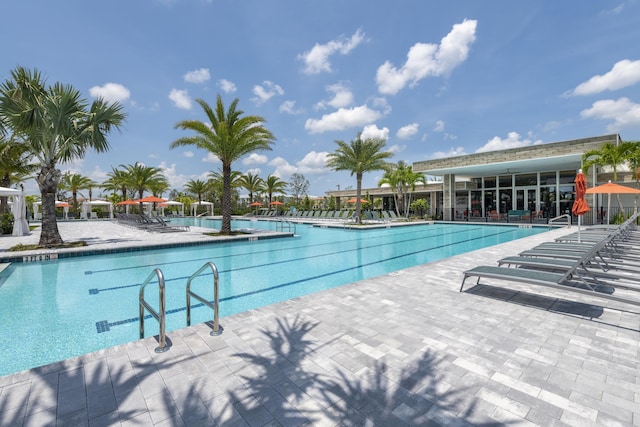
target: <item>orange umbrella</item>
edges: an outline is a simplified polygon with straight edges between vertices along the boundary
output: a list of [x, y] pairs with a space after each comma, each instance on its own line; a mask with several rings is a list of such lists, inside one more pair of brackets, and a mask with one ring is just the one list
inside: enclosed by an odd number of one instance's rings
[[278, 201], [274, 201], [269, 204], [273, 205], [282, 205], [285, 203]]
[[164, 199], [154, 196], [147, 196], [147, 197], [140, 199], [139, 199], [134, 202], [141, 203], [162, 203], [167, 201], [168, 200]]
[[640, 194], [640, 190], [629, 187], [624, 186], [610, 182], [586, 190], [586, 194], [608, 194], [607, 220], [607, 224], [609, 224], [610, 206], [611, 198], [611, 194]]
[[256, 202], [252, 202], [252, 203], [248, 205], [251, 206], [262, 206], [262, 203], [261, 203], [257, 201], [254, 201]]
[[[357, 199], [356, 198], [352, 198], [352, 199], [347, 200], [347, 203], [356, 203]], [[365, 199], [361, 199], [360, 202], [363, 203], [369, 203], [369, 201]]]
[[134, 205], [138, 203], [137, 201], [132, 200], [128, 199], [130, 200], [121, 201], [123, 202], [118, 202], [117, 205]]

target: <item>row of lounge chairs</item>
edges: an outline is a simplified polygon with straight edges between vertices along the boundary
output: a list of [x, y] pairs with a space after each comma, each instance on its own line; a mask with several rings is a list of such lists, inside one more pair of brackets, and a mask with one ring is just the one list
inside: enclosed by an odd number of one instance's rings
[[[308, 211], [301, 211], [289, 212], [286, 216], [293, 218], [323, 219], [334, 220], [354, 220], [355, 211], [347, 210], [339, 211], [325, 210], [310, 210]], [[392, 211], [388, 211], [384, 210], [379, 212], [367, 210], [362, 212], [362, 216], [364, 220], [377, 221], [390, 221], [397, 220], [400, 218]]]
[[119, 213], [117, 216], [118, 223], [130, 227], [150, 232], [157, 232], [161, 233], [174, 232], [189, 231], [189, 226], [170, 225], [160, 217], [151, 217], [147, 215], [133, 214]]
[[521, 252], [516, 256], [510, 256], [498, 260], [498, 266], [479, 266], [465, 271], [460, 289], [462, 293], [466, 280], [470, 277], [477, 277], [476, 284], [480, 284], [480, 279], [489, 279], [549, 287], [592, 296], [633, 305], [640, 305], [640, 277], [636, 274], [640, 267], [640, 235], [636, 228], [638, 213], [618, 227], [593, 227], [559, 238], [552, 242], [545, 242], [535, 247]]

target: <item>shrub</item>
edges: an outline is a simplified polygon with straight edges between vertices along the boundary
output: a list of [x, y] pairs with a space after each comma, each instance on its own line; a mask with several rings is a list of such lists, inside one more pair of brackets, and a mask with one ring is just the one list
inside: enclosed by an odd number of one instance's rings
[[8, 213], [4, 213], [0, 215], [0, 234], [11, 234], [13, 230], [14, 219], [12, 214]]

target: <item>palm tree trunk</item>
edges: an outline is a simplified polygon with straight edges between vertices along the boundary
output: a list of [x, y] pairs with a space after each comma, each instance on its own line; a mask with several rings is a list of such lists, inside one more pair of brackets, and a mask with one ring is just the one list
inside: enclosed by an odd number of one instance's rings
[[229, 163], [223, 163], [223, 184], [222, 207], [222, 215], [221, 234], [231, 234], [231, 164]]
[[355, 212], [356, 218], [356, 223], [360, 224], [362, 222], [361, 219], [361, 189], [363, 173], [357, 173], [356, 176], [357, 181], [356, 202], [356, 214]]
[[[0, 214], [5, 213], [9, 213], [9, 210], [8, 199], [6, 196], [2, 196], [1, 198], [0, 196]], [[4, 187], [9, 188], [9, 187], [11, 183], [10, 178], [8, 173], [5, 173], [0, 181], [0, 186]]]
[[42, 221], [39, 245], [45, 247], [50, 247], [60, 245], [64, 242], [59, 233], [55, 213], [55, 197], [57, 189], [61, 176], [61, 172], [52, 165], [43, 166], [37, 177], [38, 185], [41, 193], [42, 209]]

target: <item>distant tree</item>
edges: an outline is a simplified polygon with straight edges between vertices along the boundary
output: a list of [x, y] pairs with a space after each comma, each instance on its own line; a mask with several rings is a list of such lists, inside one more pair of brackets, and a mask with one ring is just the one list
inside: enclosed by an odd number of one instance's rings
[[394, 193], [395, 204], [397, 214], [401, 215], [399, 208], [402, 207], [402, 214], [407, 218], [410, 210], [412, 194], [415, 190], [416, 185], [419, 183], [425, 184], [426, 180], [424, 173], [413, 172], [412, 166], [407, 164], [403, 161], [399, 161], [396, 165], [389, 165], [378, 185], [388, 184]]
[[266, 120], [259, 116], [241, 116], [245, 113], [237, 108], [238, 99], [234, 100], [226, 111], [221, 96], [218, 94], [214, 111], [203, 99], [196, 100], [203, 110], [207, 118], [207, 122], [192, 120], [187, 120], [177, 123], [175, 127], [184, 130], [189, 130], [196, 132], [194, 136], [180, 138], [172, 143], [170, 147], [175, 148], [181, 146], [195, 146], [205, 150], [217, 157], [222, 163], [223, 190], [222, 195], [222, 219], [221, 234], [231, 234], [232, 193], [231, 180], [232, 163], [242, 157], [255, 151], [270, 150], [275, 138], [273, 134], [263, 125]]
[[584, 173], [587, 174], [590, 168], [595, 165], [606, 166], [610, 166], [613, 171], [613, 180], [617, 182], [617, 171], [618, 167], [628, 161], [632, 154], [635, 148], [635, 144], [632, 142], [620, 142], [619, 144], [609, 143], [604, 144], [601, 148], [590, 150], [584, 153], [582, 157], [582, 168]]
[[36, 179], [41, 193], [43, 214], [39, 245], [46, 247], [59, 245], [63, 242], [58, 230], [55, 211], [55, 196], [62, 173], [57, 169], [57, 164], [83, 158], [90, 148], [98, 152], [108, 151], [109, 145], [106, 136], [114, 129], [119, 129], [124, 122], [125, 115], [120, 104], [116, 102], [110, 103], [99, 97], [89, 105], [77, 90], [70, 85], [56, 83], [52, 86], [47, 86], [39, 71], [18, 67], [11, 71], [11, 78], [0, 85], [0, 120], [3, 128], [8, 128], [26, 143], [29, 151], [39, 163], [40, 170]]
[[328, 157], [327, 166], [336, 171], [345, 170], [356, 176], [356, 209], [355, 214], [356, 222], [361, 222], [361, 204], [362, 178], [364, 173], [379, 170], [384, 170], [387, 166], [385, 160], [394, 154], [387, 151], [381, 151], [386, 144], [384, 140], [379, 138], [361, 139], [361, 133], [358, 133], [356, 139], [352, 141], [348, 144], [343, 141], [335, 141], [338, 146], [335, 152], [329, 153]]
[[239, 182], [242, 187], [248, 191], [249, 195], [249, 204], [253, 203], [253, 197], [254, 193], [261, 192], [264, 188], [264, 183], [263, 179], [258, 176], [251, 173], [246, 174], [241, 176]]
[[62, 176], [60, 183], [60, 187], [71, 192], [72, 196], [72, 216], [79, 219], [78, 205], [77, 198], [78, 194], [84, 197], [80, 192], [82, 190], [88, 189], [96, 185], [96, 183], [88, 177], [82, 175], [69, 172], [65, 172]]
[[[166, 178], [163, 173], [162, 169], [155, 167], [147, 166], [137, 162], [132, 165], [119, 165], [124, 168], [127, 177], [126, 180], [128, 189], [129, 187], [136, 192], [138, 199], [143, 199], [145, 191], [149, 191], [157, 185], [167, 182]], [[139, 203], [139, 210], [141, 214], [143, 211], [143, 204]]]
[[308, 190], [309, 186], [309, 181], [301, 174], [297, 173], [293, 173], [290, 178], [288, 185], [288, 189], [290, 193], [294, 196], [296, 201], [297, 206], [301, 197], [307, 195]]
[[107, 174], [108, 179], [103, 182], [102, 186], [105, 190], [110, 191], [116, 193], [120, 190], [122, 198], [121, 201], [127, 200], [127, 191], [129, 184], [129, 176], [126, 170], [112, 168], [112, 171]]
[[427, 201], [424, 199], [418, 199], [411, 203], [411, 208], [414, 212], [418, 212], [418, 216], [422, 218], [424, 216], [424, 212], [425, 212], [429, 209], [429, 205]]
[[[0, 134], [0, 186], [8, 188], [14, 183], [20, 182], [25, 179], [27, 175], [37, 170], [37, 165], [31, 163], [31, 156], [28, 150], [28, 146], [22, 141], [13, 136], [9, 137], [5, 137]], [[5, 195], [0, 198], [0, 214], [9, 212], [9, 206]]]
[[272, 203], [272, 196], [275, 194], [285, 194], [286, 189], [287, 187], [287, 183], [274, 175], [269, 175], [264, 182], [264, 189], [268, 195], [268, 203]]
[[201, 204], [203, 199], [202, 200], [202, 196], [209, 190], [209, 185], [207, 182], [200, 180], [190, 180], [186, 182], [184, 188], [190, 193], [196, 195], [198, 199], [198, 203]]
[[636, 182], [636, 186], [640, 188], [640, 141], [635, 141], [637, 142], [632, 142], [633, 145], [629, 153], [628, 158], [629, 163], [633, 173], [633, 178]]

